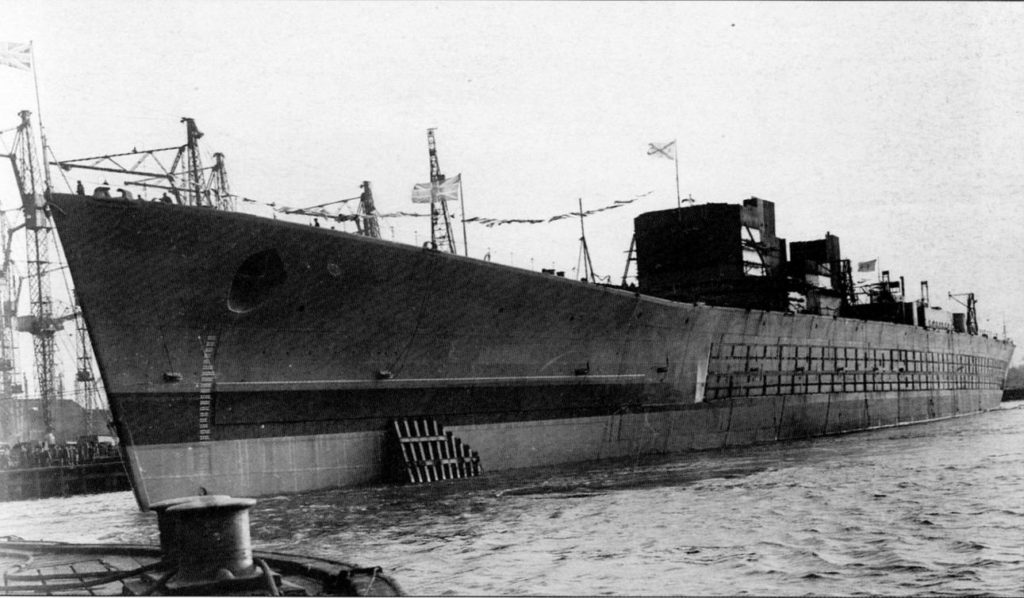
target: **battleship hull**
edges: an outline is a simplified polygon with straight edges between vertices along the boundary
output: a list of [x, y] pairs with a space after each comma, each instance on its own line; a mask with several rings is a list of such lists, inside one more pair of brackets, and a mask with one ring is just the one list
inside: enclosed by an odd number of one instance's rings
[[388, 477], [388, 434], [394, 421], [407, 418], [433, 419], [477, 452], [484, 469], [495, 470], [655, 453], [706, 449], [826, 435], [941, 419], [997, 408], [1013, 346], [1006, 341], [881, 322], [678, 303], [631, 292], [331, 230], [196, 207], [57, 194], [48, 201], [65, 252], [141, 508], [162, 499], [201, 492], [257, 496], [375, 482]]

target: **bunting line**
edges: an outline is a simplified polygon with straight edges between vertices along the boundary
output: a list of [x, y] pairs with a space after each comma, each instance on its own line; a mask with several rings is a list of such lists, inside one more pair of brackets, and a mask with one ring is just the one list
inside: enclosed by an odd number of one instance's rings
[[[582, 214], [578, 210], [540, 219], [530, 219], [524, 218], [502, 219], [479, 217], [466, 218], [465, 222], [481, 224], [489, 228], [509, 224], [530, 224], [549, 223], [568, 218], [578, 217]], [[598, 208], [583, 211], [582, 216], [586, 217], [595, 214], [627, 205], [639, 200], [653, 193], [653, 191], [649, 191], [626, 200], [616, 200], [611, 204]]]
[[[275, 211], [283, 214], [322, 218], [339, 222], [354, 221], [360, 218], [376, 218], [429, 217], [429, 214], [403, 211], [399, 211], [384, 213], [376, 212], [372, 214], [348, 214], [329, 211], [320, 206], [314, 206], [310, 208], [295, 208], [269, 203], [260, 202], [246, 197], [237, 196], [241, 202], [266, 205]], [[569, 218], [580, 217], [581, 213], [576, 210], [544, 218], [505, 218], [473, 217], [465, 219], [465, 223], [479, 224], [489, 228], [512, 224], [535, 224], [550, 223]], [[585, 217], [625, 206], [651, 195], [654, 191], [649, 191], [624, 200], [616, 200], [605, 206], [583, 211], [581, 215]]]
[[[247, 198], [239, 197], [241, 201], [250, 204], [261, 204], [270, 208], [274, 211], [292, 216], [306, 216], [341, 222], [348, 222], [361, 218], [427, 218], [431, 214], [423, 214], [416, 212], [406, 212], [402, 211], [385, 213], [377, 212], [370, 214], [343, 214], [339, 212], [331, 212], [319, 206], [311, 208], [292, 208], [285, 206], [280, 206], [273, 203], [266, 204]], [[481, 224], [489, 228], [511, 224], [542, 224], [570, 218], [579, 218], [581, 214], [574, 211], [543, 218], [489, 218], [482, 216], [474, 216], [464, 221], [474, 224]], [[589, 216], [629, 205], [651, 195], [654, 191], [647, 192], [626, 200], [616, 200], [606, 206], [583, 211], [583, 216]]]

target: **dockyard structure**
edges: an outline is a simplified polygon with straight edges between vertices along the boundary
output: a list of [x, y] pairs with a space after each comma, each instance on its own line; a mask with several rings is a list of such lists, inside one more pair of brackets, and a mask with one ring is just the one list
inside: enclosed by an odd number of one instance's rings
[[[59, 441], [73, 441], [84, 435], [108, 433], [105, 423], [111, 420], [110, 412], [105, 409], [95, 409], [89, 410], [71, 399], [61, 399], [50, 403], [51, 428], [53, 436]], [[0, 441], [11, 443], [26, 441], [38, 441], [46, 437], [47, 427], [44, 418], [43, 399], [25, 399], [13, 401], [14, 407], [19, 413], [15, 414], [21, 423], [20, 436], [0, 439]], [[90, 420], [95, 423], [91, 427], [87, 424]]]

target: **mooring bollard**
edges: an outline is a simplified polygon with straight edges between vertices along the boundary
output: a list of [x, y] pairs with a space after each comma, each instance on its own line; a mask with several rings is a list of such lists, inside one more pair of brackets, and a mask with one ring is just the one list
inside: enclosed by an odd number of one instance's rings
[[[162, 519], [161, 542], [166, 557], [178, 566], [178, 571], [167, 583], [167, 588], [179, 588], [233, 580], [250, 579], [262, 576], [262, 570], [254, 564], [251, 545], [248, 510], [256, 504], [257, 500], [218, 495], [167, 500], [153, 505], [154, 510], [159, 504], [158, 525]], [[168, 505], [161, 504], [167, 502], [176, 503]]]
[[160, 546], [164, 561], [170, 565], [177, 566], [179, 562], [178, 552], [179, 546], [177, 536], [177, 515], [167, 512], [170, 507], [194, 500], [198, 497], [181, 497], [168, 499], [151, 504], [149, 509], [157, 514], [157, 523], [159, 532]]

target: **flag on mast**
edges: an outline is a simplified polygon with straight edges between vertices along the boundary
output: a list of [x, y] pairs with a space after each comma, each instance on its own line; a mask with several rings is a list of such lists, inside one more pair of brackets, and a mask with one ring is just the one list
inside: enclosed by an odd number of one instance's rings
[[[438, 200], [443, 199], [448, 202], [458, 202], [461, 198], [461, 173], [438, 184]], [[415, 185], [412, 191], [412, 203], [431, 203], [431, 183], [420, 183]]]
[[20, 70], [32, 70], [32, 54], [30, 44], [26, 43], [0, 42], [0, 65], [8, 66]]
[[669, 159], [674, 161], [675, 165], [676, 179], [677, 203], [677, 207], [681, 207], [682, 203], [679, 182], [679, 170], [678, 157], [676, 151], [676, 139], [668, 142], [650, 142], [646, 155]]
[[650, 156], [661, 157], [672, 160], [676, 159], [676, 139], [669, 142], [651, 142], [646, 153]]
[[872, 272], [876, 270], [877, 258], [875, 259], [863, 262], [858, 262], [858, 267], [857, 269], [858, 273]]

